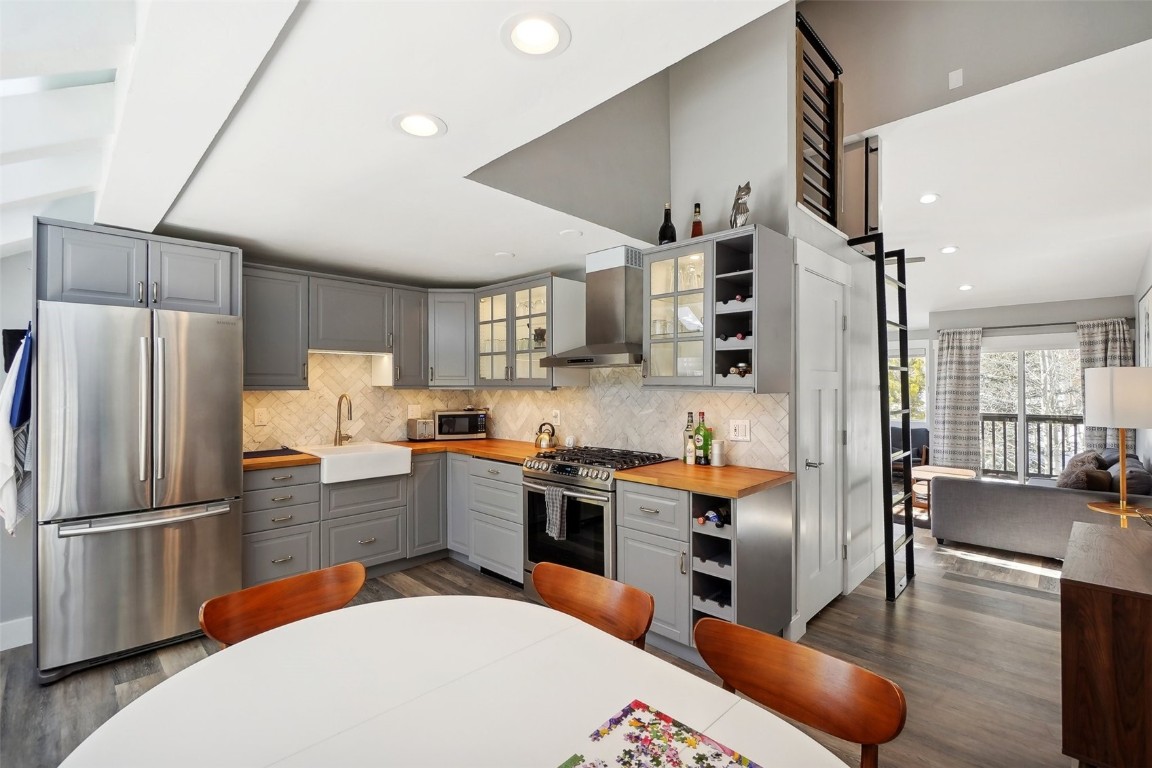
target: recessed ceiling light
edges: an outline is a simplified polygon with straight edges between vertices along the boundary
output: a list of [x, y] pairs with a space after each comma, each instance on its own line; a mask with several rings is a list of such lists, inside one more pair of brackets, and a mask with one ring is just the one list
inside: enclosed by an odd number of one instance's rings
[[920, 203], [925, 204], [931, 204], [937, 202], [939, 198], [939, 195], [935, 193], [924, 193], [919, 199]]
[[495, 257], [500, 258], [514, 258], [516, 253], [503, 251], [499, 251], [494, 254]]
[[958, 251], [958, 247], [954, 245], [947, 245], [949, 246], [942, 247], [939, 251], [943, 254], [950, 254], [954, 253]]
[[502, 40], [510, 50], [536, 58], [547, 58], [557, 56], [567, 48], [571, 40], [571, 33], [566, 23], [558, 17], [548, 13], [539, 12], [519, 14], [508, 19], [503, 25], [501, 31]]
[[447, 127], [443, 120], [433, 115], [422, 113], [405, 113], [394, 117], [393, 122], [395, 127], [410, 135], [423, 138], [440, 136], [447, 132]]
[[574, 229], [564, 229], [559, 232], [559, 236], [571, 239], [575, 239], [583, 236], [583, 232], [582, 231]]
[[959, 290], [962, 291], [969, 291], [973, 289], [973, 286], [969, 284], [964, 284], [959, 286]]

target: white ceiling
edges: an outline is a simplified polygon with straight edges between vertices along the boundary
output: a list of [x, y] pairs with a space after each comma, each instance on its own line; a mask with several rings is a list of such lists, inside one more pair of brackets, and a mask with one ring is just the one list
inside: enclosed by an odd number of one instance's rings
[[[116, 71], [115, 82], [59, 88], [59, 83], [0, 101], [0, 229], [2, 256], [28, 248], [33, 214], [166, 231], [243, 246], [250, 254], [421, 283], [471, 285], [542, 271], [581, 267], [585, 253], [631, 240], [616, 232], [465, 179], [473, 170], [548, 132], [777, 6], [782, 0], [714, 2], [348, 2], [337, 0], [246, 2], [35, 2], [0, 0], [0, 76], [5, 87], [23, 78]], [[926, 327], [928, 311], [1130, 294], [1152, 238], [1152, 100], [1141, 98], [1152, 75], [1151, 41], [995, 90], [884, 127], [884, 225], [887, 242], [929, 262], [911, 267], [913, 327]], [[547, 10], [565, 19], [572, 31], [571, 48], [556, 58], [532, 61], [509, 52], [498, 35], [505, 19], [524, 10]], [[421, 141], [395, 131], [391, 118], [409, 110], [427, 110], [447, 121], [447, 135]], [[933, 207], [916, 202], [924, 190], [943, 195]], [[937, 252], [946, 243], [961, 246], [952, 257]], [[584, 237], [560, 238], [563, 229], [580, 229]]]

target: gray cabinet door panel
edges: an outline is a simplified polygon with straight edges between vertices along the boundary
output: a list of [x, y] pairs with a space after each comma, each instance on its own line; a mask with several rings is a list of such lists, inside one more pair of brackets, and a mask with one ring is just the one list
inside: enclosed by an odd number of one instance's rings
[[428, 351], [428, 294], [422, 291], [393, 289], [393, 333], [393, 350], [395, 373], [394, 387], [427, 387], [429, 375]]
[[282, 468], [255, 470], [249, 470], [244, 473], [244, 490], [249, 491], [319, 482], [319, 464]]
[[310, 278], [309, 327], [309, 349], [373, 353], [391, 351], [392, 288], [324, 278]]
[[653, 594], [655, 605], [651, 631], [686, 645], [690, 643], [690, 616], [687, 544], [664, 537], [618, 527], [617, 534], [619, 553], [619, 580]]
[[269, 509], [249, 511], [245, 505], [245, 511], [242, 516], [242, 526], [244, 534], [264, 531], [282, 529], [301, 524], [318, 522], [320, 517], [318, 502], [313, 502], [294, 505], [276, 509]]
[[42, 224], [39, 229], [41, 259], [41, 298], [55, 301], [144, 307], [147, 302], [147, 241], [142, 239]]
[[232, 301], [232, 255], [231, 251], [154, 241], [148, 244], [149, 302], [153, 308], [214, 314], [233, 314]]
[[409, 547], [407, 556], [412, 557], [445, 549], [447, 545], [447, 528], [445, 497], [446, 487], [445, 467], [446, 463], [444, 454], [431, 454], [412, 457], [413, 472], [408, 484]]
[[243, 286], [244, 346], [244, 385], [246, 389], [307, 389], [308, 309], [309, 303], [308, 280], [307, 276], [255, 268], [245, 268]]
[[321, 486], [321, 509], [323, 520], [397, 507], [405, 507], [407, 503], [406, 486], [407, 476], [399, 476], [352, 481]]
[[469, 457], [456, 454], [448, 454], [447, 501], [448, 547], [452, 550], [466, 555], [470, 552], [471, 524], [468, 502], [469, 484], [471, 480], [469, 472]]
[[523, 559], [524, 543], [523, 525], [509, 522], [483, 513], [473, 512], [472, 521], [470, 562], [518, 582], [522, 584], [524, 577]]
[[322, 546], [321, 560], [323, 568], [358, 560], [367, 567], [404, 558], [406, 554], [406, 524], [404, 508], [372, 512], [334, 520], [324, 521], [320, 523]]
[[523, 497], [522, 486], [479, 478], [473, 478], [471, 482], [469, 506], [471, 510], [493, 516], [518, 525], [523, 524]]
[[475, 294], [453, 292], [439, 293], [434, 291], [429, 293], [429, 335], [430, 375], [429, 385], [433, 387], [470, 387], [475, 385], [476, 352], [475, 348], [476, 326]]
[[283, 529], [243, 535], [243, 586], [247, 587], [317, 569], [320, 565], [320, 551], [319, 526], [314, 523]]
[[319, 485], [314, 483], [286, 487], [248, 491], [243, 494], [245, 512], [252, 512], [260, 510], [275, 509], [302, 504], [319, 502]]
[[690, 524], [689, 492], [621, 481], [618, 485], [619, 524], [632, 529], [674, 538], [680, 541], [687, 541]]

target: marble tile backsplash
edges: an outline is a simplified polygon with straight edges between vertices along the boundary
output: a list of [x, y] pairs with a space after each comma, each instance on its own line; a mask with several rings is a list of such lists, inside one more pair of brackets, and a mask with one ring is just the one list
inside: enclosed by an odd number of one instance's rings
[[[331, 443], [336, 428], [336, 401], [342, 392], [351, 395], [354, 419], [345, 429], [357, 440], [387, 441], [405, 438], [408, 405], [419, 405], [423, 417], [431, 418], [433, 411], [458, 409], [470, 404], [491, 407], [490, 430], [491, 437], [531, 441], [541, 422], [550, 421], [553, 409], [562, 414], [557, 430], [560, 437], [571, 435], [581, 444], [680, 454], [682, 432], [687, 412], [704, 410], [709, 424], [722, 430], [730, 419], [749, 419], [752, 441], [728, 443], [728, 463], [783, 471], [788, 469], [788, 395], [661, 391], [642, 390], [639, 368], [593, 369], [589, 386], [546, 391], [490, 390], [409, 390], [371, 386], [371, 358], [361, 355], [309, 354], [309, 391], [248, 391], [244, 393], [244, 450], [254, 450]], [[256, 408], [268, 409], [269, 424], [260, 427], [254, 424]]]

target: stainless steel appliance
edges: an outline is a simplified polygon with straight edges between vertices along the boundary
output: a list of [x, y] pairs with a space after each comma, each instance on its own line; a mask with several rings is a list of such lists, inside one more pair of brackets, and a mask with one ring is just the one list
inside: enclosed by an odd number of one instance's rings
[[38, 304], [38, 345], [36, 405], [37, 574], [35, 632], [37, 666], [43, 680], [49, 681], [85, 665], [199, 632], [198, 609], [203, 600], [241, 587], [242, 402], [242, 325], [239, 317], [43, 301]]
[[[554, 562], [611, 578], [615, 578], [615, 474], [617, 470], [675, 460], [659, 454], [594, 447], [576, 447], [540, 452], [524, 461], [523, 470], [525, 557], [525, 590], [533, 595], [530, 573], [538, 562]], [[546, 531], [547, 519], [546, 495], [550, 487], [560, 489], [563, 497], [566, 535], [562, 540], [553, 539]]]
[[434, 412], [435, 430], [435, 439], [440, 440], [465, 439], [478, 439], [487, 437], [487, 429], [488, 413], [486, 409], [480, 410], [440, 411]]
[[430, 441], [436, 439], [435, 423], [435, 419], [407, 419], [407, 439], [410, 441]]

